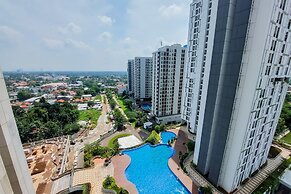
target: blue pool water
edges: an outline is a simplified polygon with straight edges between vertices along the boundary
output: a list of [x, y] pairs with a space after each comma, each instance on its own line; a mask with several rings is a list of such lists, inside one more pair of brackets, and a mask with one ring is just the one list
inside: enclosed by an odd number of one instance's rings
[[171, 156], [175, 153], [175, 150], [170, 146], [162, 144], [156, 146], [152, 146], [146, 143], [144, 146], [131, 150], [123, 151], [123, 153], [129, 155], [131, 159], [131, 162], [127, 169], [126, 168], [125, 174], [128, 180], [135, 184], [137, 189], [140, 194], [191, 194], [182, 184], [171, 171], [168, 166], [168, 161]]
[[143, 110], [147, 111], [151, 111], [151, 108], [152, 106], [148, 104], [143, 104], [142, 107]]
[[162, 143], [167, 144], [169, 140], [171, 140], [175, 138], [176, 136], [176, 134], [172, 132], [163, 132], [162, 131], [161, 136]]

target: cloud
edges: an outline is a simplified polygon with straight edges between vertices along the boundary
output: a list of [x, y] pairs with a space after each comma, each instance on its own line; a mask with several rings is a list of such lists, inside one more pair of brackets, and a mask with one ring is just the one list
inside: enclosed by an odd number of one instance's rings
[[67, 39], [63, 40], [58, 39], [44, 38], [43, 41], [44, 45], [51, 49], [61, 49], [65, 47], [69, 47], [78, 49], [82, 49], [82, 50], [86, 49], [90, 49], [90, 46], [85, 43], [86, 42], [71, 39]]
[[134, 39], [131, 38], [131, 37], [127, 37], [122, 40], [122, 44], [123, 44], [125, 48], [130, 48], [134, 46], [138, 41]]
[[180, 6], [174, 3], [175, 4], [172, 4], [168, 6], [163, 5], [159, 8], [159, 12], [160, 12], [162, 16], [167, 17], [175, 16], [176, 15], [180, 14], [182, 10], [182, 6]]
[[0, 26], [0, 40], [4, 40], [12, 42], [16, 42], [19, 41], [22, 36], [22, 34], [16, 30], [10, 27], [6, 26]]
[[46, 46], [51, 49], [56, 49], [63, 48], [64, 46], [64, 41], [55, 39], [45, 38], [44, 37], [43, 42], [45, 45]]
[[105, 32], [101, 33], [98, 37], [98, 40], [101, 41], [110, 41], [112, 38], [112, 34], [109, 32]]
[[59, 26], [58, 31], [64, 34], [73, 33], [75, 33], [76, 34], [81, 32], [82, 31], [81, 27], [76, 24], [72, 22], [68, 23], [65, 27], [60, 27]]
[[112, 25], [114, 21], [111, 17], [105, 16], [98, 16], [99, 21], [103, 24], [109, 26], [111, 26]]
[[71, 39], [67, 39], [65, 42], [65, 45], [79, 49], [90, 49], [89, 45], [88, 45], [84, 42], [83, 41], [79, 41]]

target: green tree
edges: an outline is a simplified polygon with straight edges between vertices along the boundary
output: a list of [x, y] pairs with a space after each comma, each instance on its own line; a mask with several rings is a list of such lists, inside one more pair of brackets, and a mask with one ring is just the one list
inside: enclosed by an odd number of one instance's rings
[[89, 107], [93, 107], [95, 103], [93, 101], [89, 101], [88, 104]]
[[113, 115], [114, 115], [115, 122], [115, 126], [118, 130], [122, 130], [124, 126], [125, 120], [124, 116], [122, 114], [119, 109], [115, 108], [114, 111]]
[[277, 126], [276, 133], [279, 134], [287, 129], [285, 119], [281, 117], [280, 116]]
[[44, 139], [65, 135], [71, 135], [77, 132], [80, 128], [77, 123], [79, 116], [79, 112], [76, 107], [68, 103], [64, 103], [62, 104], [56, 103], [52, 105], [48, 103], [41, 99], [39, 103], [34, 103], [34, 106], [26, 112], [19, 107], [13, 107], [13, 109], [20, 136], [23, 143]]
[[32, 94], [29, 90], [20, 90], [17, 95], [17, 97], [19, 101], [23, 101], [28, 99], [34, 96]]

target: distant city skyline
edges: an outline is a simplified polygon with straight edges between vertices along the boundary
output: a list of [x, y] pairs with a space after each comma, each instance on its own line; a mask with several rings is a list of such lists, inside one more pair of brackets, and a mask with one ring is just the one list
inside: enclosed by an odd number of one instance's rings
[[104, 0], [100, 0], [92, 1], [88, 0], [75, 2], [67, 0], [63, 1], [53, 0], [45, 3], [34, 0], [28, 2], [20, 0], [16, 2], [6, 1], [1, 2], [0, 13], [0, 67], [4, 71], [15, 71], [19, 69], [27, 71], [126, 71], [127, 59], [136, 56], [152, 56], [152, 52], [161, 46], [161, 42], [165, 45], [169, 45], [175, 43], [186, 44], [187, 40], [188, 21], [189, 5], [191, 0], [184, 1], [174, 0], [128, 0], [124, 1]]

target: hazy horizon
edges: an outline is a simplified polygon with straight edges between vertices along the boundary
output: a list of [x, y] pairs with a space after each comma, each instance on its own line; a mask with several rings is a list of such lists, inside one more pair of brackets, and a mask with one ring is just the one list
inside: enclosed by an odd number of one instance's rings
[[126, 0], [122, 1], [106, 0], [95, 0], [74, 1], [66, 0], [62, 1], [54, 0], [47, 2], [19, 0], [17, 3], [10, 1], [3, 1], [0, 8], [0, 66], [3, 71], [15, 71], [19, 69], [26, 71], [126, 71], [126, 66], [127, 60], [136, 56], [150, 56], [161, 44], [166, 45], [177, 43], [183, 45], [187, 43], [189, 13], [191, 0], [182, 1], [178, 0]]

